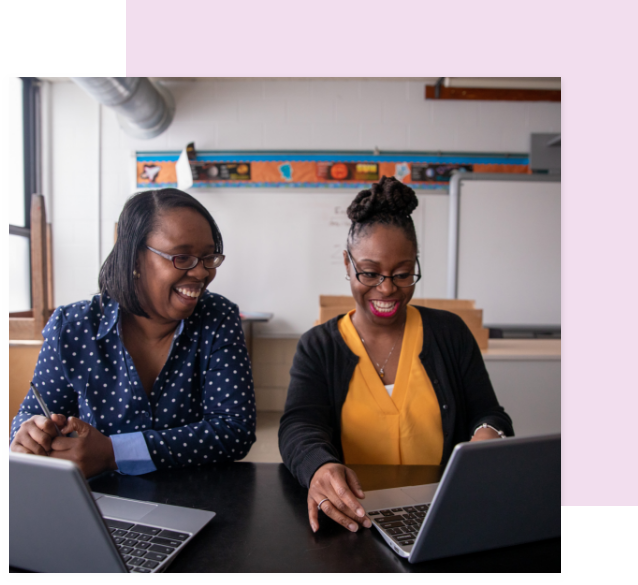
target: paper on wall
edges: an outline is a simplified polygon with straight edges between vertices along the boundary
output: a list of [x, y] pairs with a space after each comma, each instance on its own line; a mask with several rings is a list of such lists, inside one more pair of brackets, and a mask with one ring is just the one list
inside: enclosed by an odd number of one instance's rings
[[189, 150], [189, 145], [193, 151], [194, 146], [192, 142], [182, 151], [176, 163], [177, 187], [178, 189], [183, 190], [187, 189], [193, 186], [193, 176], [190, 163]]

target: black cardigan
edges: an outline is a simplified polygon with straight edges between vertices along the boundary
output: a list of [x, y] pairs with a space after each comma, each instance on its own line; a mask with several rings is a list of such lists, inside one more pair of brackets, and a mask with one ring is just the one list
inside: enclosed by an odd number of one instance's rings
[[[342, 315], [308, 331], [300, 338], [290, 373], [291, 379], [286, 402], [279, 430], [279, 447], [284, 463], [301, 484], [307, 487], [316, 470], [327, 462], [344, 462], [341, 441], [341, 413], [352, 377], [359, 358], [349, 349], [338, 329], [338, 321]], [[422, 317], [424, 337], [420, 358], [436, 393], [441, 410], [444, 443], [441, 464], [446, 464], [456, 443], [470, 440], [473, 431], [484, 422], [495, 427], [510, 436], [514, 434], [510, 417], [498, 403], [476, 341], [461, 318], [451, 312], [417, 307]]]

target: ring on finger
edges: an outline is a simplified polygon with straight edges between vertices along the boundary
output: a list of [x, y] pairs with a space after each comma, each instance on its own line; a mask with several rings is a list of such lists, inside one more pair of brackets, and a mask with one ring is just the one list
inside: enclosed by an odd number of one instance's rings
[[322, 511], [322, 507], [321, 509], [322, 504], [326, 501], [329, 501], [329, 498], [323, 498], [319, 503], [317, 507], [318, 511]]

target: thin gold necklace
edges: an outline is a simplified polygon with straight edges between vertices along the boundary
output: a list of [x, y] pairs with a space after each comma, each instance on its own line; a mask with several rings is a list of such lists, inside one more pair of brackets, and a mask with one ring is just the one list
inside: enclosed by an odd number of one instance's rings
[[[382, 380], [384, 377], [385, 373], [384, 369], [398, 341], [398, 338], [394, 344], [383, 365], [384, 366], [380, 366], [374, 359], [373, 361], [376, 365], [378, 369], [378, 374]], [[373, 358], [368, 351], [363, 337], [361, 337], [361, 340], [364, 345], [364, 347], [370, 358]]]
[[[385, 374], [385, 367], [388, 363], [389, 359], [399, 340], [398, 337], [393, 345], [385, 361], [381, 367], [379, 363], [374, 360], [368, 350], [364, 339], [360, 334], [360, 338], [368, 355], [378, 369], [378, 374], [383, 381]], [[404, 322], [403, 326], [404, 328], [405, 324]]]

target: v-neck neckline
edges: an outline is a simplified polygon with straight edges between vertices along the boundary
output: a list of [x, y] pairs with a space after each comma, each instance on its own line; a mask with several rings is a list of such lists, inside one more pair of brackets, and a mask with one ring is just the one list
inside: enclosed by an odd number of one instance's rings
[[389, 394], [372, 361], [352, 321], [352, 316], [356, 310], [351, 311], [344, 316], [343, 330], [344, 340], [353, 352], [360, 358], [358, 366], [369, 390], [380, 410], [387, 414], [399, 414], [404, 403], [407, 392], [412, 360], [417, 340], [418, 323], [414, 317], [420, 318], [419, 311], [408, 305], [398, 366], [393, 388], [392, 395]]

